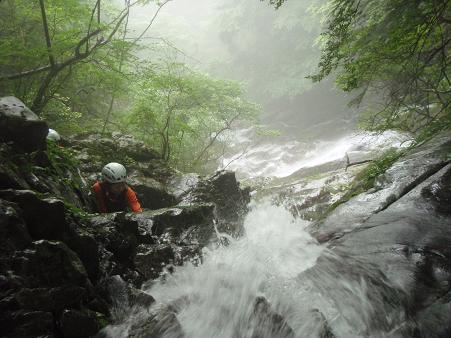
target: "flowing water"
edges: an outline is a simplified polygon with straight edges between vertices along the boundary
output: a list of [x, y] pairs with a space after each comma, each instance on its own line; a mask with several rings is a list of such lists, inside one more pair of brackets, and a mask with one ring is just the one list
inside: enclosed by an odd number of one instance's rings
[[[237, 240], [228, 238], [229, 245], [204, 250], [204, 263], [199, 266], [187, 265], [176, 269], [175, 273], [145, 290], [155, 298], [158, 303], [169, 304], [183, 300], [177, 317], [187, 338], [242, 338], [325, 337], [330, 329], [336, 337], [372, 337], [395, 336], [395, 330], [404, 319], [402, 308], [402, 294], [384, 281], [383, 274], [362, 262], [334, 254], [317, 243], [305, 230], [307, 222], [294, 218], [285, 209], [264, 202], [253, 205], [245, 221], [245, 235]], [[129, 314], [121, 325], [107, 328], [106, 333], [112, 337], [126, 337], [135, 317], [140, 317], [135, 312], [134, 316]], [[254, 319], [256, 299], [264, 299], [270, 309], [258, 321]], [[292, 330], [280, 330], [280, 321], [274, 320], [276, 312]], [[170, 332], [165, 337], [174, 337]]]
[[301, 141], [296, 139], [289, 139], [260, 142], [254, 140], [253, 129], [243, 129], [237, 131], [230, 143], [230, 147], [235, 151], [222, 158], [222, 162], [218, 169], [226, 168], [237, 172], [238, 176], [242, 178], [253, 178], [266, 176], [279, 177], [285, 177], [290, 175], [301, 168], [313, 167], [344, 158], [348, 152], [372, 153], [374, 157], [382, 151], [392, 147], [399, 148], [408, 146], [411, 139], [408, 135], [393, 131], [386, 131], [380, 134], [367, 132], [354, 133], [332, 140]]

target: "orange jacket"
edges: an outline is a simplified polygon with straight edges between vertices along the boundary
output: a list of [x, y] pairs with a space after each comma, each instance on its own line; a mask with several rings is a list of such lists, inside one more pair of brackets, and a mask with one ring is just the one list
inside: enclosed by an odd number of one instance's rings
[[127, 208], [136, 213], [142, 212], [141, 206], [136, 196], [136, 193], [128, 186], [124, 193], [120, 195], [116, 198], [111, 194], [109, 192], [104, 183], [98, 181], [92, 186], [92, 190], [95, 196], [99, 213], [115, 212], [118, 211], [126, 211]]

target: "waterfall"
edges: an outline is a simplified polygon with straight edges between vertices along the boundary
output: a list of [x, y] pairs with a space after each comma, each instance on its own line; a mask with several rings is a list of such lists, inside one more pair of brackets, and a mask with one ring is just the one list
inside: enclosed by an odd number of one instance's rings
[[[333, 337], [328, 329], [337, 337], [382, 337], [390, 334], [404, 318], [399, 299], [402, 295], [390, 285], [384, 285], [384, 278], [380, 271], [373, 271], [363, 263], [332, 253], [316, 242], [305, 230], [308, 223], [294, 217], [282, 207], [275, 206], [266, 201], [253, 204], [245, 220], [245, 235], [235, 240], [228, 238], [229, 245], [205, 249], [203, 264], [196, 266], [188, 264], [177, 268], [174, 273], [144, 289], [161, 304], [178, 304], [177, 318], [187, 338], [243, 338]], [[131, 315], [123, 324], [106, 330], [110, 337], [128, 336], [128, 329], [133, 321]], [[271, 310], [264, 312], [265, 318], [255, 319], [256, 305], [260, 299]], [[280, 329], [281, 321], [273, 321], [275, 317], [283, 320], [285, 327]], [[168, 333], [165, 337], [179, 337]], [[386, 298], [391, 298], [393, 302], [387, 302]]]

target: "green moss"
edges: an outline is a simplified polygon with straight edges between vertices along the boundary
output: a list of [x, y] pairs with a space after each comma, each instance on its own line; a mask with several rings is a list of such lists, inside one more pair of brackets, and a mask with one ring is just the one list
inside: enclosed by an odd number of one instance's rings
[[74, 216], [81, 219], [86, 219], [90, 217], [91, 215], [84, 210], [79, 208], [76, 206], [66, 201], [63, 201], [65, 206], [66, 211], [67, 211]]
[[374, 187], [374, 185], [376, 178], [386, 172], [405, 152], [396, 149], [392, 149], [387, 151], [357, 174], [353, 181], [346, 187], [342, 187], [348, 191], [337, 201], [330, 206], [323, 215], [322, 219], [340, 205], [348, 201], [353, 197], [358, 195]]
[[96, 320], [100, 329], [102, 329], [107, 326], [111, 324], [107, 318], [107, 317], [101, 314], [97, 314]]

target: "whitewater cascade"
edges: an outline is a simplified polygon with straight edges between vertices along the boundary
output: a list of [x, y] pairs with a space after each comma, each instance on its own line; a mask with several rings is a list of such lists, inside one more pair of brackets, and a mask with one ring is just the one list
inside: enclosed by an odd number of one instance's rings
[[[252, 325], [256, 299], [263, 299], [269, 303], [271, 313], [280, 314], [292, 331], [279, 332], [277, 337], [334, 337], [326, 335], [329, 327], [336, 337], [383, 337], [405, 319], [399, 308], [399, 294], [391, 285], [384, 285], [380, 272], [367, 271], [367, 275], [375, 274], [379, 285], [374, 289], [365, 278], [347, 278], [339, 272], [347, 269], [343, 258], [333, 254], [315, 241], [305, 230], [308, 223], [295, 218], [282, 207], [273, 206], [268, 201], [253, 205], [245, 220], [245, 235], [237, 240], [229, 240], [229, 245], [205, 249], [203, 264], [197, 267], [190, 264], [177, 268], [175, 273], [143, 290], [152, 295], [160, 305], [183, 301], [177, 318], [187, 338], [275, 337], [271, 322], [264, 318], [258, 321], [259, 329]], [[108, 327], [105, 331], [110, 337], [127, 337], [134, 320], [144, 314], [136, 310], [122, 310], [125, 320], [119, 325]], [[327, 261], [318, 272], [314, 270], [319, 257]], [[365, 264], [349, 261], [350, 266], [366, 269]], [[394, 301], [387, 305], [386, 298], [390, 298]], [[166, 337], [175, 337], [169, 333]]]

